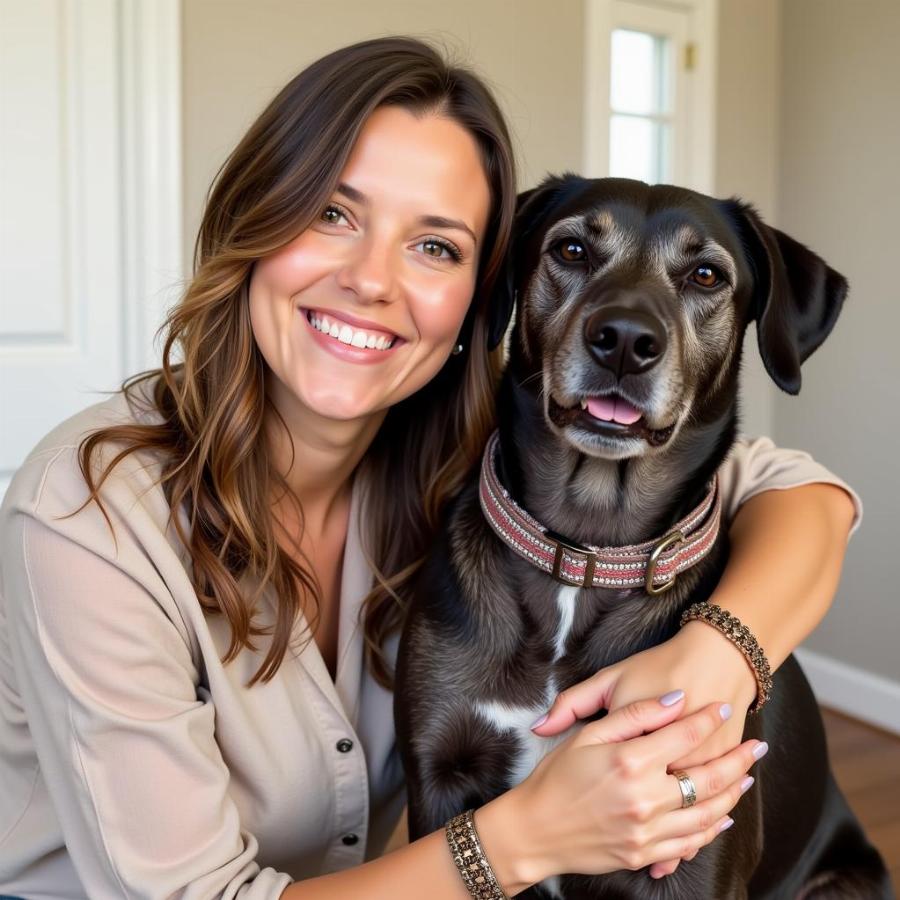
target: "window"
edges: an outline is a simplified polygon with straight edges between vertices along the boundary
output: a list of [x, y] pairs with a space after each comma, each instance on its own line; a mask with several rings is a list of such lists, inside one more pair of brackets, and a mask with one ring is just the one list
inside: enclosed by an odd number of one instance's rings
[[586, 0], [585, 173], [592, 176], [614, 176], [680, 184], [707, 192], [711, 191], [714, 123], [713, 66], [717, 0]]
[[617, 28], [611, 34], [610, 101], [610, 131], [609, 174], [651, 182], [663, 182], [672, 180], [672, 87], [668, 62], [672, 50], [669, 38], [640, 31]]

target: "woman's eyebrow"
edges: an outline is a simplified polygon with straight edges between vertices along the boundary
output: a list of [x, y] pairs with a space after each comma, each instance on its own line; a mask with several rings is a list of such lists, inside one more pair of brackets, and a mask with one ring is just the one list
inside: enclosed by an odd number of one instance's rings
[[[441, 216], [431, 215], [418, 217], [417, 223], [435, 228], [448, 228], [460, 230], [469, 234], [476, 246], [478, 242], [474, 231], [462, 221]], [[341, 181], [336, 188], [336, 192], [342, 195], [351, 201], [364, 205], [368, 205], [368, 197], [357, 189]]]
[[477, 237], [469, 226], [460, 220], [450, 219], [445, 217], [432, 215], [419, 217], [418, 222], [424, 225], [436, 228], [448, 228], [460, 230], [469, 234], [477, 246]]
[[341, 194], [351, 201], [365, 205], [368, 203], [368, 199], [365, 194], [345, 183], [342, 182], [337, 185], [336, 190], [337, 193]]

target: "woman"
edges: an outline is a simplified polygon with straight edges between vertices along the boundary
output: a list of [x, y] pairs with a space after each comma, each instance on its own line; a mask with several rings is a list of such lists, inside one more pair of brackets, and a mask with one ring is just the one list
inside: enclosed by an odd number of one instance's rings
[[[169, 319], [162, 368], [63, 423], [40, 442], [10, 483], [1, 515], [3, 583], [0, 718], [0, 892], [17, 896], [322, 898], [421, 897], [461, 898], [467, 895], [441, 831], [381, 857], [403, 805], [403, 780], [393, 741], [390, 671], [409, 583], [434, 533], [445, 503], [467, 478], [493, 425], [492, 396], [502, 359], [487, 349], [487, 299], [508, 239], [515, 197], [511, 149], [503, 118], [483, 83], [414, 40], [391, 38], [356, 44], [320, 59], [288, 84], [250, 129], [218, 174], [199, 230], [193, 280]], [[654, 863], [659, 876], [716, 836], [746, 784], [745, 773], [765, 748], [739, 739], [756, 680], [740, 653], [715, 630], [695, 621], [666, 644], [611, 668], [562, 695], [540, 733], [551, 734], [601, 702], [616, 710], [582, 732], [597, 746], [563, 743], [535, 777], [477, 811], [484, 848], [510, 894], [555, 871], [597, 872]], [[734, 518], [732, 562], [714, 599], [747, 621], [776, 667], [824, 615], [834, 591], [853, 511], [845, 485], [804, 456], [761, 441], [740, 446], [722, 473], [729, 512], [758, 493]], [[681, 810], [672, 764], [690, 765], [699, 803]], [[638, 847], [632, 825], [639, 806], [647, 818]], [[636, 777], [617, 777], [624, 760]]]

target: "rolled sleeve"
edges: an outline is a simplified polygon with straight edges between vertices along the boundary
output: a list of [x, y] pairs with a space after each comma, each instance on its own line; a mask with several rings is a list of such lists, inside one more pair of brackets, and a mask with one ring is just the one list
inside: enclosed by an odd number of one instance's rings
[[742, 438], [736, 442], [719, 471], [720, 488], [722, 492], [723, 513], [728, 521], [732, 520], [740, 506], [755, 495], [770, 490], [783, 490], [813, 483], [827, 483], [841, 488], [849, 495], [854, 507], [854, 516], [848, 538], [856, 531], [862, 519], [863, 509], [860, 497], [849, 485], [804, 451], [777, 447], [769, 437], [759, 437], [751, 439]]
[[249, 900], [275, 900], [292, 880], [288, 874], [257, 865], [257, 839], [242, 828], [237, 808], [227, 792], [229, 774], [214, 736], [215, 710], [201, 684], [188, 644], [153, 596], [140, 582], [90, 546], [81, 545], [35, 516], [19, 513], [12, 518], [5, 538], [21, 548], [16, 562], [3, 573], [12, 656], [39, 762], [60, 821], [67, 848], [87, 896], [94, 898], [245, 898]]

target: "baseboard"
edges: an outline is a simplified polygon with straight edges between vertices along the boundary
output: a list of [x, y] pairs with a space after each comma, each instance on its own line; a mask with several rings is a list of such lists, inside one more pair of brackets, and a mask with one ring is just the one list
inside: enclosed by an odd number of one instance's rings
[[812, 686], [817, 698], [822, 705], [894, 733], [900, 735], [900, 683], [801, 647], [794, 654], [800, 663]]

